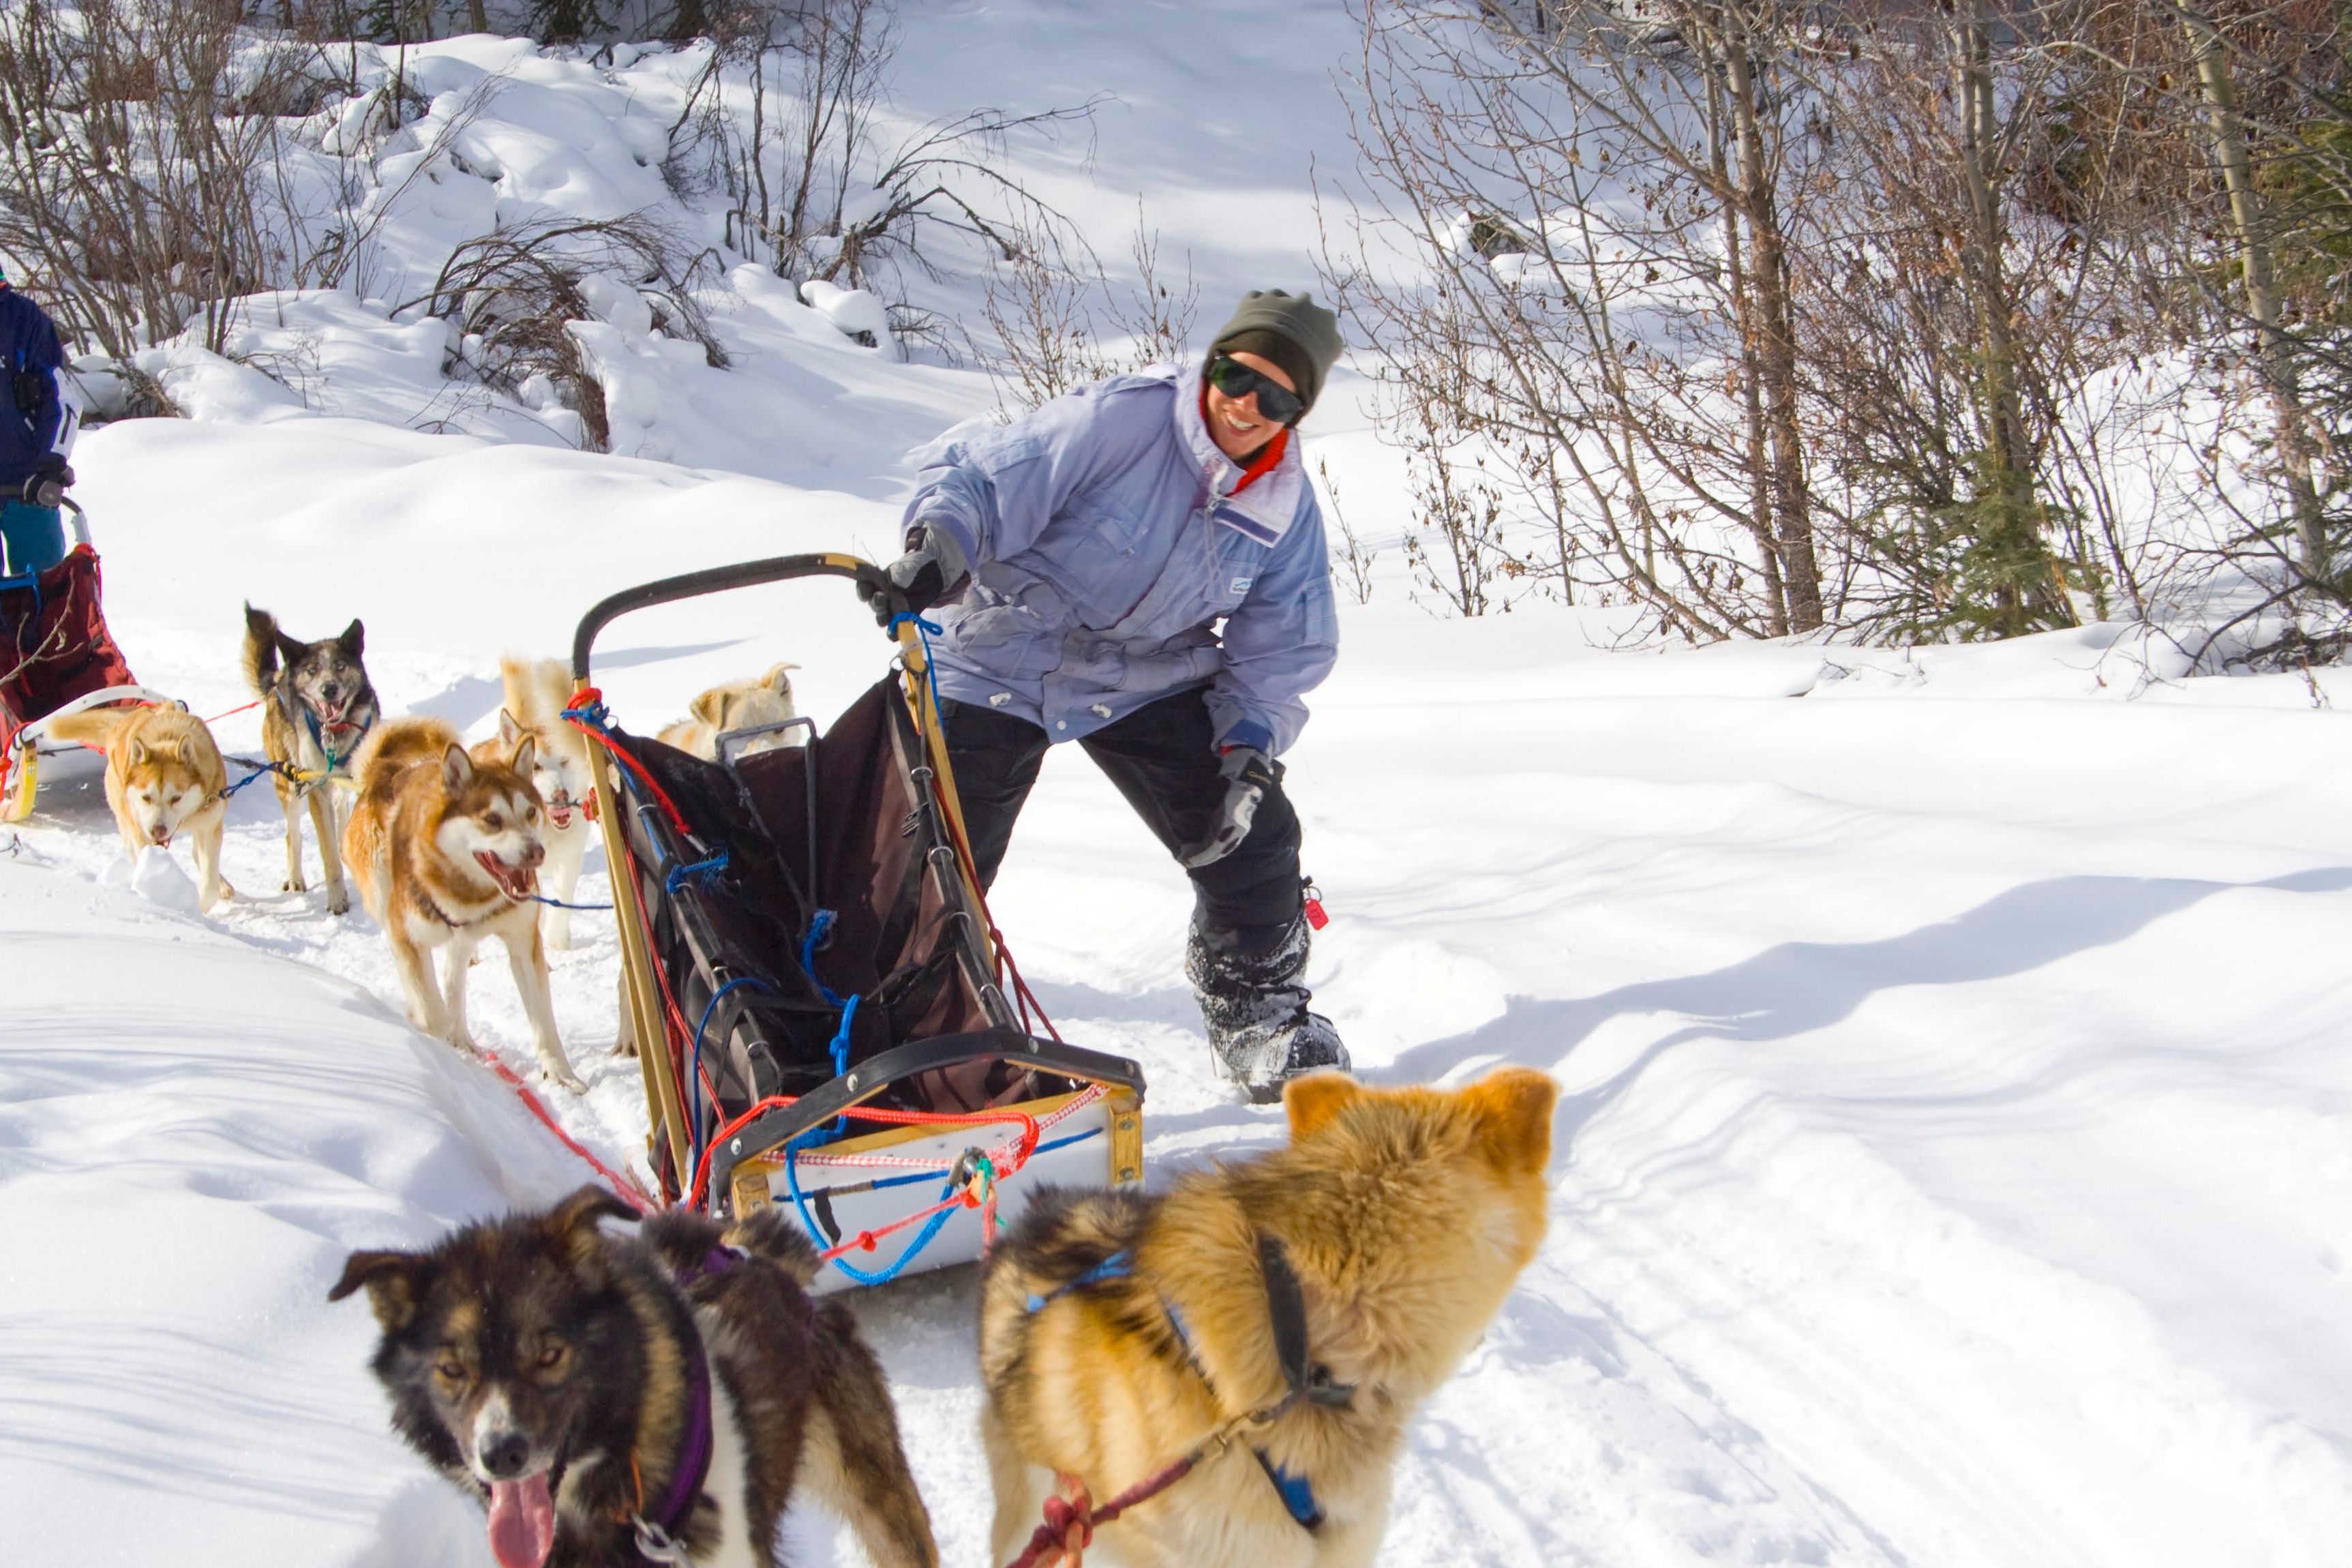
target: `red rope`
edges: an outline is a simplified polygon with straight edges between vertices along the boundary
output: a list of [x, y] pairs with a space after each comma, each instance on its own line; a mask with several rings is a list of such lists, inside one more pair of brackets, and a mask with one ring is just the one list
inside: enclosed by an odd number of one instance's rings
[[1075, 1498], [1057, 1496], [1047, 1499], [1042, 1521], [1021, 1553], [1006, 1568], [1048, 1568], [1074, 1550], [1082, 1552], [1091, 1542], [1096, 1526], [1112, 1522], [1125, 1511], [1161, 1493], [1187, 1476], [1209, 1450], [1206, 1445], [1167, 1466], [1097, 1508], [1091, 1506], [1082, 1484], [1074, 1485]]
[[[892, 1125], [983, 1125], [1019, 1122], [1024, 1130], [1015, 1148], [1013, 1165], [1001, 1174], [1008, 1176], [1020, 1169], [1035, 1148], [1041, 1133], [1035, 1118], [1027, 1112], [1013, 1110], [964, 1113], [923, 1112], [863, 1106], [849, 1108], [840, 1113], [845, 1117]], [[688, 1206], [699, 1209], [707, 1196], [709, 1168], [717, 1147], [767, 1110], [792, 1107], [799, 1097], [773, 1096], [761, 1100], [715, 1131], [699, 1162], [688, 1197]], [[937, 1206], [916, 1218], [939, 1212]]]
[[208, 726], [222, 720], [251, 710], [262, 706], [261, 700], [257, 699], [202, 721]]
[[633, 1178], [614, 1170], [569, 1134], [556, 1121], [526, 1083], [495, 1055], [486, 1051], [479, 1053], [479, 1058], [513, 1089], [530, 1112], [569, 1150], [598, 1173], [624, 1200], [630, 1203], [643, 1214], [656, 1213], [660, 1207]]
[[[680, 836], [691, 836], [691, 830], [679, 809], [638, 760], [615, 742], [607, 732], [591, 724], [566, 716], [566, 722], [606, 748], [638, 781], [653, 796]], [[583, 686], [574, 692], [571, 700], [572, 708], [579, 709], [587, 704], [602, 705], [602, 692], [594, 687]]]

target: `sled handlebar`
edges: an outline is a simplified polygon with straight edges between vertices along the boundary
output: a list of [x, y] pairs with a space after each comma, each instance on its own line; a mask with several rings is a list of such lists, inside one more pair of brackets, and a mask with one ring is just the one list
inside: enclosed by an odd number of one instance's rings
[[659, 605], [724, 591], [816, 576], [850, 578], [868, 595], [879, 595], [903, 611], [903, 602], [882, 569], [858, 557], [829, 552], [782, 556], [712, 568], [663, 579], [616, 592], [595, 604], [580, 621], [572, 644], [572, 672], [575, 682], [589, 682], [592, 649], [597, 637], [610, 623], [626, 614]]

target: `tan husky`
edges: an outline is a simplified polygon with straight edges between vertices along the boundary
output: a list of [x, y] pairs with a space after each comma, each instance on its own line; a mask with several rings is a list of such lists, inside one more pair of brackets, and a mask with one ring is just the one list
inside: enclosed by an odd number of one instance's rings
[[[555, 659], [528, 659], [510, 655], [500, 660], [504, 701], [503, 719], [534, 742], [533, 782], [546, 808], [546, 872], [553, 899], [572, 903], [585, 855], [597, 831], [589, 741], [562, 717], [573, 687], [567, 667]], [[542, 932], [551, 951], [569, 951], [571, 910], [552, 904], [543, 907]]]
[[[416, 1026], [468, 1051], [476, 1049], [466, 1019], [467, 972], [476, 948], [489, 935], [500, 938], [530, 1025], [541, 1068], [548, 1078], [577, 1092], [584, 1089], [564, 1057], [554, 1020], [546, 956], [531, 897], [544, 856], [541, 805], [530, 779], [536, 746], [525, 736], [502, 761], [498, 744], [487, 742], [470, 755], [454, 729], [437, 718], [408, 717], [376, 725], [356, 756], [360, 796], [343, 835], [342, 851], [368, 910], [387, 935]], [[431, 955], [445, 948], [444, 977], [436, 981]]]
[[[782, 723], [797, 716], [789, 672], [799, 666], [780, 662], [756, 681], [730, 682], [704, 690], [689, 705], [690, 719], [671, 724], [658, 732], [659, 741], [707, 760], [718, 761], [719, 737], [726, 732]], [[799, 731], [774, 731], [745, 742], [737, 754], [748, 755], [797, 744]]]
[[166, 847], [184, 834], [191, 838], [199, 878], [199, 908], [207, 911], [234, 893], [219, 873], [226, 811], [226, 772], [220, 752], [205, 722], [175, 705], [97, 707], [58, 720], [49, 728], [55, 737], [100, 748], [106, 752], [105, 791], [128, 855], [135, 862], [148, 845]]
[[1372, 1563], [1387, 1526], [1391, 1469], [1413, 1411], [1454, 1372], [1501, 1306], [1545, 1234], [1554, 1081], [1539, 1072], [1509, 1067], [1462, 1089], [1370, 1089], [1335, 1072], [1296, 1079], [1284, 1094], [1292, 1142], [1279, 1152], [1181, 1174], [1165, 1193], [1042, 1189], [984, 1266], [980, 1314], [984, 1436], [997, 1501], [991, 1562], [1005, 1562], [1029, 1540], [1050, 1494], [1102, 1503], [1224, 1433], [1190, 1474], [1102, 1530], [1101, 1544], [1131, 1568], [1339, 1568]]

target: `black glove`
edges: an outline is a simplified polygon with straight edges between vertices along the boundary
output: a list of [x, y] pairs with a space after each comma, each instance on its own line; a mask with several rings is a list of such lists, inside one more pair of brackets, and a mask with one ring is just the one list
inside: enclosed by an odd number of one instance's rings
[[[961, 586], [969, 568], [953, 536], [945, 527], [919, 522], [909, 529], [906, 542], [908, 552], [885, 569], [885, 574], [903, 602], [905, 611], [918, 615], [946, 598]], [[887, 626], [894, 611], [887, 595], [861, 584], [859, 591], [875, 613], [878, 624]]]
[[1227, 784], [1225, 796], [1206, 839], [1181, 850], [1179, 859], [1187, 868], [1200, 868], [1222, 860], [1241, 846], [1251, 830], [1255, 813], [1266, 792], [1279, 783], [1281, 769], [1255, 747], [1236, 746], [1223, 750], [1220, 771]]
[[76, 478], [73, 470], [62, 457], [53, 454], [42, 460], [41, 466], [26, 479], [22, 489], [21, 498], [26, 505], [55, 510], [61, 502], [66, 489], [74, 484]]

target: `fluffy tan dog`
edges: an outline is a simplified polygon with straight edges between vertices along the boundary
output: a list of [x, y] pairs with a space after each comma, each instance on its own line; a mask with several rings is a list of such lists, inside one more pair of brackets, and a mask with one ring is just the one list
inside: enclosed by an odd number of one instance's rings
[[[530, 901], [545, 853], [541, 838], [543, 808], [531, 779], [535, 744], [523, 736], [508, 754], [499, 742], [483, 742], [470, 754], [453, 728], [436, 718], [407, 717], [378, 724], [355, 758], [361, 793], [343, 834], [344, 860], [359, 883], [362, 900], [390, 942], [415, 1026], [466, 1050], [475, 1049], [466, 1017], [467, 972], [476, 948], [490, 935], [500, 939], [533, 1033], [544, 1075], [577, 1092], [585, 1088], [568, 1066], [557, 1032], [536, 903]], [[445, 948], [444, 978], [436, 978], [431, 956]]]
[[199, 908], [209, 910], [234, 892], [219, 873], [226, 810], [226, 772], [215, 742], [205, 722], [175, 705], [97, 707], [56, 721], [49, 731], [58, 738], [100, 748], [108, 754], [103, 785], [127, 854], [135, 862], [148, 845], [167, 847], [179, 836], [190, 837], [199, 877]]
[[[509, 745], [524, 733], [534, 742], [533, 782], [546, 808], [546, 873], [553, 899], [572, 903], [590, 840], [595, 836], [593, 776], [587, 738], [562, 719], [573, 686], [567, 666], [555, 659], [530, 659], [509, 655], [500, 661], [504, 702], [502, 733]], [[549, 949], [569, 951], [571, 910], [553, 905], [542, 907], [542, 934]]]
[[1006, 1562], [1027, 1542], [1052, 1491], [1103, 1503], [1250, 1414], [1281, 1407], [1269, 1420], [1245, 1425], [1180, 1481], [1102, 1530], [1100, 1543], [1136, 1568], [1335, 1568], [1372, 1563], [1387, 1524], [1392, 1466], [1415, 1408], [1454, 1371], [1499, 1309], [1544, 1234], [1555, 1082], [1541, 1073], [1512, 1067], [1460, 1089], [1367, 1088], [1339, 1073], [1307, 1076], [1286, 1087], [1290, 1146], [1255, 1160], [1186, 1173], [1164, 1195], [1049, 1189], [1039, 1194], [985, 1265], [981, 1323], [985, 1438], [997, 1501], [991, 1561]]
[[[689, 705], [690, 720], [677, 721], [658, 731], [657, 740], [707, 760], [717, 760], [719, 735], [733, 731], [781, 723], [797, 716], [789, 672], [798, 665], [780, 662], [758, 680], [728, 683], [702, 691]], [[795, 744], [798, 731], [782, 731], [762, 735], [744, 744], [738, 754], [748, 755]]]

